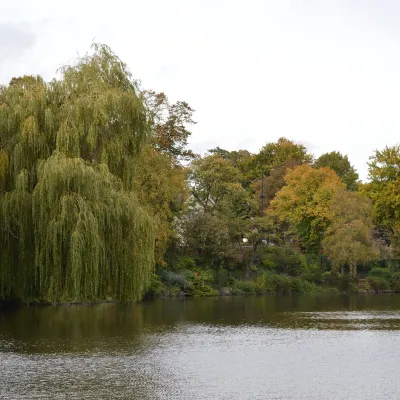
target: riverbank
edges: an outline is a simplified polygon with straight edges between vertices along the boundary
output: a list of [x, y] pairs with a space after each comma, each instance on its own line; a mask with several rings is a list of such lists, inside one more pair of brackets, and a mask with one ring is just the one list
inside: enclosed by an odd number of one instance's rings
[[[202, 270], [198, 271], [186, 270], [174, 271], [162, 270], [152, 275], [150, 287], [143, 296], [143, 300], [159, 298], [179, 298], [202, 297], [233, 296], [288, 296], [311, 295], [337, 295], [354, 293], [369, 294], [390, 294], [399, 293], [400, 286], [396, 274], [388, 275], [386, 270], [374, 268], [370, 276], [364, 277], [360, 276], [356, 279], [351, 280], [349, 276], [327, 272], [323, 274], [311, 276], [299, 276], [295, 277], [283, 274], [277, 274], [266, 271], [257, 271], [247, 280], [240, 279], [242, 271], [222, 271]], [[26, 299], [6, 299], [0, 300], [0, 307], [11, 307], [15, 305], [63, 305], [67, 306], [80, 305], [90, 305], [120, 302], [112, 298], [87, 300], [63, 300], [51, 302], [36, 298], [28, 298]]]
[[324, 294], [371, 293], [397, 293], [399, 289], [398, 281], [394, 279], [387, 279], [375, 275], [353, 279], [346, 275], [337, 274], [330, 272], [312, 276], [299, 276], [295, 277], [284, 274], [277, 274], [266, 271], [259, 271], [249, 279], [245, 280], [235, 277], [233, 273], [222, 277], [213, 271], [205, 271], [195, 272], [188, 270], [174, 272], [165, 270], [153, 275], [150, 287], [145, 296], [146, 298], [167, 297], [197, 297], [220, 296], [267, 295], [301, 295]]

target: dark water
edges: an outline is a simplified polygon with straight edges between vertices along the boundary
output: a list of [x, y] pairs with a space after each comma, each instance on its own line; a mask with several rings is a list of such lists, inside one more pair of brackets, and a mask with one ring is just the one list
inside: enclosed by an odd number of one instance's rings
[[276, 399], [400, 399], [400, 296], [365, 296], [354, 297], [246, 297], [156, 301], [133, 306], [109, 304], [90, 306], [26, 307], [6, 310], [0, 307], [0, 399]]

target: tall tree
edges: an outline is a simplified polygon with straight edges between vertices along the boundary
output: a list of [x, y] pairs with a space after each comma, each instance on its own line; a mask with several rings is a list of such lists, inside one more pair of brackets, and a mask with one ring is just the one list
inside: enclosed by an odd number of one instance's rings
[[161, 266], [165, 265], [164, 255], [170, 242], [177, 234], [174, 228], [174, 220], [181, 217], [185, 210], [185, 203], [189, 194], [189, 189], [187, 181], [187, 177], [188, 173], [187, 169], [175, 161], [174, 157], [167, 153], [163, 153], [156, 149], [152, 146], [148, 144], [143, 151], [139, 160], [139, 166], [137, 169], [135, 179], [135, 193], [140, 203], [153, 218], [155, 229], [155, 260], [157, 265]]
[[323, 247], [334, 268], [336, 269], [348, 267], [352, 277], [356, 277], [357, 271], [357, 265], [376, 259], [379, 255], [377, 245], [373, 239], [372, 208], [371, 201], [366, 197], [354, 192], [348, 192], [340, 190], [336, 192], [332, 200], [331, 209], [333, 214], [332, 221], [324, 236]]
[[157, 93], [154, 91], [143, 91], [142, 97], [147, 108], [149, 119], [152, 125], [152, 143], [154, 148], [159, 152], [168, 154], [178, 160], [186, 160], [194, 158], [193, 152], [187, 147], [188, 143], [188, 139], [191, 134], [190, 126], [194, 124], [193, 115], [194, 111], [187, 102], [182, 101], [178, 101], [173, 104], [170, 103], [168, 97], [163, 93]]
[[196, 200], [202, 207], [204, 211], [212, 213], [214, 209], [218, 209], [222, 201], [233, 192], [238, 191], [245, 192], [240, 183], [242, 178], [239, 170], [232, 165], [229, 161], [221, 157], [217, 154], [213, 154], [205, 157], [197, 159], [192, 162], [190, 178], [192, 183], [192, 193]]
[[276, 142], [271, 142], [266, 144], [249, 162], [247, 168], [247, 174], [252, 180], [261, 178], [262, 173], [267, 177], [273, 169], [284, 165], [289, 162], [300, 165], [301, 164], [309, 164], [313, 161], [313, 156], [307, 153], [307, 150], [304, 145], [297, 143], [286, 138], [281, 138]]
[[293, 231], [300, 240], [303, 247], [309, 251], [315, 251], [321, 240], [321, 234], [328, 226], [332, 218], [332, 213], [330, 208], [333, 195], [336, 191], [344, 188], [345, 186], [333, 170], [326, 168], [317, 169], [307, 165], [302, 165], [288, 171], [285, 178], [286, 185], [277, 194], [275, 198], [271, 203], [271, 212], [279, 217], [282, 221], [286, 221], [290, 223]]
[[[218, 248], [222, 256], [214, 259], [218, 266], [226, 262], [231, 251], [231, 259], [237, 261], [240, 250], [240, 245], [243, 237], [247, 232], [248, 219], [255, 213], [257, 205], [253, 200], [252, 194], [243, 187], [243, 176], [240, 171], [232, 162], [230, 158], [221, 156], [220, 152], [214, 152], [203, 158], [198, 158], [192, 162], [190, 176], [193, 196], [191, 207], [184, 223], [185, 237], [190, 237], [192, 245], [203, 250], [197, 254], [209, 257], [211, 253], [215, 254], [214, 248]], [[207, 231], [215, 233], [215, 238], [213, 242], [203, 240]], [[200, 226], [195, 229], [192, 222], [199, 223], [203, 221]], [[209, 246], [208, 250], [203, 247], [205, 243]], [[214, 231], [219, 228], [218, 236]], [[199, 239], [198, 245], [194, 244]]]
[[342, 155], [340, 152], [334, 151], [333, 152], [322, 154], [316, 161], [314, 165], [316, 168], [325, 167], [332, 168], [336, 173], [346, 185], [347, 189], [353, 191], [357, 190], [359, 176], [354, 167], [350, 163], [347, 155]]
[[360, 191], [372, 199], [373, 205], [374, 221], [378, 228], [379, 236], [390, 244], [393, 255], [398, 256], [400, 253], [400, 193], [400, 146], [396, 145], [391, 147], [387, 147], [382, 150], [376, 150], [375, 154], [370, 158], [369, 167], [369, 182], [361, 187]]
[[75, 64], [63, 67], [61, 79], [46, 83], [39, 77], [25, 77], [13, 79], [9, 85], [0, 89], [0, 104], [1, 184], [3, 189], [0, 193], [0, 297], [33, 298], [49, 301], [76, 301], [111, 298], [138, 300], [149, 283], [154, 261], [154, 232], [152, 219], [139, 205], [132, 191], [139, 153], [150, 132], [147, 113], [138, 93], [138, 89], [125, 64], [105, 46], [94, 45], [93, 53], [79, 58]]

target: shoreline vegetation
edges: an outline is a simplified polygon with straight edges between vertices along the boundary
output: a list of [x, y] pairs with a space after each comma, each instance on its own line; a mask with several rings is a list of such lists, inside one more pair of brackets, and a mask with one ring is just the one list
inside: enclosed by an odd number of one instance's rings
[[[268, 296], [333, 295], [366, 294], [400, 294], [400, 277], [392, 276], [384, 269], [378, 268], [372, 270], [368, 275], [357, 280], [350, 280], [347, 276], [325, 274], [323, 280], [318, 282], [312, 282], [301, 277], [293, 277], [271, 273], [267, 271], [261, 272], [257, 271], [250, 280], [242, 280], [234, 278], [235, 272], [237, 276], [242, 271], [220, 271], [218, 278], [220, 284], [216, 281], [212, 271], [200, 273], [196, 271], [185, 270], [178, 273], [165, 270], [158, 275], [153, 273], [150, 286], [142, 298], [143, 301], [150, 301], [155, 299], [205, 297], [236, 296]], [[84, 305], [90, 306], [98, 304], [119, 303], [120, 301], [113, 299], [100, 299], [92, 301], [84, 301], [50, 302], [37, 299], [5, 299], [0, 301], [0, 306], [29, 305], [33, 306]]]
[[287, 138], [272, 140], [266, 136], [265, 144], [256, 154], [244, 149], [232, 151], [216, 147], [201, 155], [193, 153], [188, 144], [194, 122], [194, 109], [185, 101], [170, 102], [166, 94], [142, 88], [124, 63], [105, 45], [94, 44], [89, 53], [61, 69], [58, 78], [46, 83], [40, 76], [15, 77], [0, 89], [0, 303], [12, 302], [50, 304], [92, 304], [98, 302], [125, 302], [151, 298], [180, 296], [333, 294], [363, 292], [400, 293], [400, 145], [373, 151], [368, 164], [368, 182], [363, 183], [347, 156], [335, 150], [316, 157], [303, 145]]

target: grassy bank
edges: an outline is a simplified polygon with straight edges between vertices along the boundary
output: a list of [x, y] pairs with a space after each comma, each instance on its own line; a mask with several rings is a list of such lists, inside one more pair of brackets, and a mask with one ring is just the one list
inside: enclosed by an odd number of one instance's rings
[[248, 280], [243, 280], [243, 271], [209, 270], [194, 271], [189, 269], [178, 271], [162, 270], [153, 275], [150, 289], [146, 293], [145, 298], [184, 296], [190, 297], [201, 296], [234, 295], [296, 295], [319, 294], [332, 294], [366, 292], [373, 293], [395, 293], [400, 292], [400, 272], [391, 272], [385, 268], [372, 268], [369, 273], [352, 280], [349, 276], [330, 272], [305, 274], [301, 276], [292, 276], [285, 274], [279, 274], [265, 270], [253, 272]]

